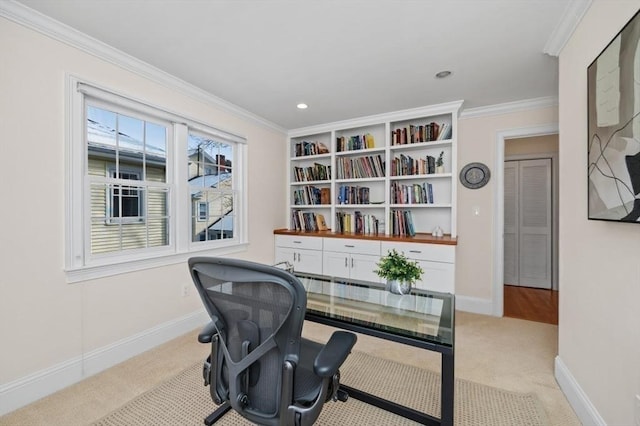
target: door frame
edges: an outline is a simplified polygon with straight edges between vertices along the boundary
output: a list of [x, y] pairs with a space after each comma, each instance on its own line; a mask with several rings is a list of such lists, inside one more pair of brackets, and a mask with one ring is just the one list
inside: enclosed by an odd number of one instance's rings
[[[494, 251], [493, 256], [493, 268], [492, 303], [493, 307], [492, 312], [494, 316], [503, 317], [504, 291], [504, 284], [503, 280], [504, 270], [504, 243], [503, 239], [504, 227], [504, 172], [505, 150], [505, 140], [538, 136], [550, 135], [559, 133], [559, 123], [548, 123], [543, 125], [503, 130], [496, 133], [496, 153], [494, 170], [496, 186], [494, 194], [494, 220], [493, 227], [494, 231], [493, 240]], [[557, 161], [552, 161], [552, 173], [559, 170]], [[554, 208], [557, 208], [558, 196], [557, 191], [553, 194]], [[557, 234], [554, 234], [554, 245], [557, 245]], [[557, 179], [558, 175], [552, 176]], [[554, 232], [558, 229], [556, 225]], [[554, 277], [556, 272], [554, 269]]]

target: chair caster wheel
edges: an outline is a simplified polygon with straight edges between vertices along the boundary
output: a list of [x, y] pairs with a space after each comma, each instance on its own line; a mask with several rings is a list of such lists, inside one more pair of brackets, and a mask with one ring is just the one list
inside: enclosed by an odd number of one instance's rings
[[347, 392], [345, 390], [339, 389], [338, 389], [336, 397], [338, 398], [336, 399], [342, 402], [346, 402], [347, 401], [349, 396]]

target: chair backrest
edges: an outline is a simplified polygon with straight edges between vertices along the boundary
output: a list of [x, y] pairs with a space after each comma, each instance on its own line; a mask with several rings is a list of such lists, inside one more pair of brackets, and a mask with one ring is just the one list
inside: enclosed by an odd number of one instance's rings
[[234, 409], [257, 423], [262, 419], [277, 417], [281, 405], [282, 369], [287, 359], [297, 365], [299, 359], [301, 334], [306, 305], [306, 292], [299, 280], [287, 271], [277, 268], [252, 262], [234, 259], [207, 257], [196, 257], [189, 260], [190, 271], [195, 285], [209, 314], [218, 327], [223, 345], [218, 352], [220, 379], [217, 385], [222, 398], [228, 400]]

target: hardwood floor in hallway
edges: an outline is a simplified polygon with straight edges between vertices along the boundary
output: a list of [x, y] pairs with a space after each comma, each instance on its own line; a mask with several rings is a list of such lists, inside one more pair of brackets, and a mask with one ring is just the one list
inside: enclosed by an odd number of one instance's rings
[[557, 325], [558, 323], [558, 302], [559, 292], [552, 290], [506, 285], [504, 287], [504, 316]]

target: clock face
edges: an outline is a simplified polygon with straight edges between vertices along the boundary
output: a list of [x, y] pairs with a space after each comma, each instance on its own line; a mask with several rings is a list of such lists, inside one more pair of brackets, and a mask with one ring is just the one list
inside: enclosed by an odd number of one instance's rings
[[485, 175], [485, 173], [479, 168], [474, 167], [468, 170], [467, 171], [465, 175], [466, 179], [469, 183], [476, 184], [480, 183], [483, 179]]
[[489, 180], [490, 176], [490, 172], [487, 166], [482, 163], [470, 163], [464, 166], [460, 173], [460, 180], [463, 185], [468, 188], [473, 189], [477, 189], [482, 187], [486, 185]]

